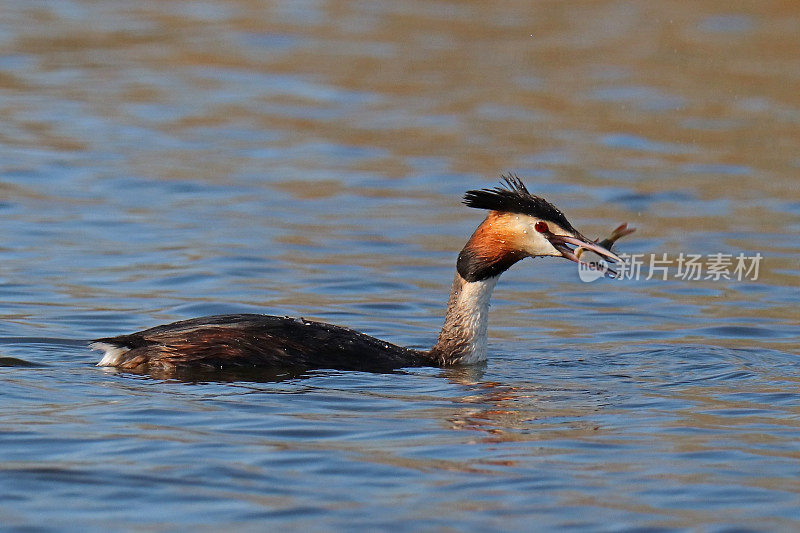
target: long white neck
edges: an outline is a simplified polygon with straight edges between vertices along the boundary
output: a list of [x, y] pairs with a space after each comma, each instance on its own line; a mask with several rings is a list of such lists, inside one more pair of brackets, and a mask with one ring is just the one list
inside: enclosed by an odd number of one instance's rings
[[500, 275], [477, 281], [468, 282], [457, 272], [451, 289], [445, 321], [436, 344], [430, 353], [443, 365], [478, 363], [486, 360], [488, 314], [491, 295]]

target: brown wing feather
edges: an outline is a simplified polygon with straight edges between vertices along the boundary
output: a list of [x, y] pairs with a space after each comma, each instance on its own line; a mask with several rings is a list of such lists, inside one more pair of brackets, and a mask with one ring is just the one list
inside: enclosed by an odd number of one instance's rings
[[386, 369], [430, 364], [424, 353], [400, 347], [343, 327], [295, 318], [263, 315], [220, 315], [167, 324], [129, 335], [97, 340], [98, 342], [128, 350], [121, 355], [116, 367], [130, 369], [144, 366], [171, 369], [182, 367], [227, 368], [236, 367], [293, 367], [349, 369]]

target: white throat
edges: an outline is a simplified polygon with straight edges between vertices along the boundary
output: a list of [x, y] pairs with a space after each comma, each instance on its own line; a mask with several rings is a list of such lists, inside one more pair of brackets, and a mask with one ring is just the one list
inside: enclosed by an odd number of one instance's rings
[[479, 281], [467, 282], [460, 275], [456, 274], [449, 299], [445, 322], [436, 345], [431, 353], [441, 359], [442, 364], [470, 364], [486, 361], [488, 315], [491, 296], [499, 277], [495, 276]]

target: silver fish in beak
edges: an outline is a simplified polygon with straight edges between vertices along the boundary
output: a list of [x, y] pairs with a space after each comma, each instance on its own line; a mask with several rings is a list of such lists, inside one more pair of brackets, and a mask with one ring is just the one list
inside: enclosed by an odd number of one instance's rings
[[586, 268], [599, 271], [611, 278], [617, 277], [617, 272], [609, 267], [605, 262], [586, 262], [581, 260], [581, 255], [586, 251], [591, 251], [604, 258], [609, 259], [617, 263], [624, 263], [623, 259], [608, 249], [618, 239], [633, 232], [635, 228], [627, 228], [627, 224], [623, 224], [614, 230], [611, 236], [599, 243], [591, 241], [578, 232], [573, 235], [559, 235], [551, 233], [544, 223], [541, 227], [536, 227], [562, 256], [581, 265]]

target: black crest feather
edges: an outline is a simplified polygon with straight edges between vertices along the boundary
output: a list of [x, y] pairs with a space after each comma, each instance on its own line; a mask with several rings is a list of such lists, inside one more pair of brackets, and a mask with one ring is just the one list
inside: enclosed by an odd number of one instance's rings
[[530, 193], [522, 181], [515, 175], [500, 176], [505, 183], [505, 187], [500, 186], [490, 189], [471, 190], [465, 193], [463, 202], [469, 207], [522, 214], [553, 222], [567, 230], [574, 231], [574, 229], [561, 211], [552, 204], [543, 198]]

